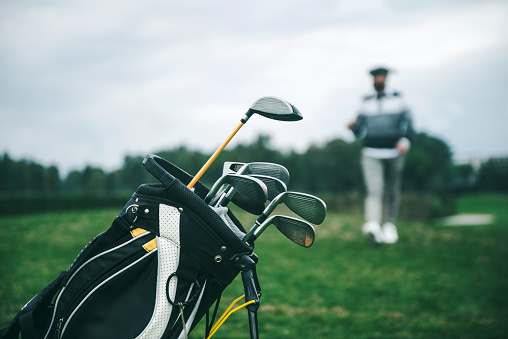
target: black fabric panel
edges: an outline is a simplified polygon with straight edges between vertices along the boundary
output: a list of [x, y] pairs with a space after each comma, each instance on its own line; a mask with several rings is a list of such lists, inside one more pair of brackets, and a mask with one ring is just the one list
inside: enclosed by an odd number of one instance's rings
[[36, 339], [36, 334], [32, 312], [28, 312], [21, 316], [19, 321], [20, 323], [21, 332], [22, 336], [23, 339]]
[[157, 251], [152, 251], [149, 256], [134, 266], [123, 272], [95, 291], [80, 308], [73, 317], [65, 330], [63, 338], [67, 339], [76, 338], [134, 338], [144, 330], [151, 319], [155, 305], [155, 299], [157, 280]]
[[[180, 241], [181, 247], [181, 251], [193, 257], [202, 264], [207, 271], [214, 276], [214, 278], [226, 285], [230, 283], [235, 278], [239, 271], [229, 260], [236, 252], [232, 251], [225, 242], [210, 230], [206, 223], [189, 213], [182, 213], [181, 218]], [[217, 262], [216, 258], [220, 258], [220, 262]]]
[[136, 257], [147, 252], [141, 246], [151, 240], [154, 236], [145, 236], [137, 239], [127, 245], [103, 255], [95, 259], [83, 267], [79, 271], [69, 282], [62, 294], [60, 298], [58, 307], [71, 307], [74, 299], [79, 302], [78, 296], [83, 293], [86, 293], [90, 285], [96, 280], [100, 281], [103, 276], [106, 278], [114, 272], [130, 262], [133, 261], [132, 257]]
[[70, 271], [67, 284], [65, 288], [62, 292], [55, 307], [57, 308], [55, 314], [54, 320], [51, 326], [51, 331], [55, 331], [58, 319], [65, 318], [66, 320], [69, 316], [88, 293], [105, 280], [128, 265], [140, 258], [147, 253], [141, 246], [155, 237], [152, 234], [147, 236], [140, 237], [127, 245], [96, 258], [77, 272], [74, 277], [70, 277]]
[[196, 279], [201, 266], [198, 261], [184, 251], [181, 251], [178, 265], [176, 273], [179, 279], [179, 280], [183, 280], [191, 282], [194, 282]]
[[185, 186], [180, 181], [175, 180], [170, 187], [162, 188], [161, 185], [141, 185], [136, 192], [136, 196], [140, 196], [140, 201], [143, 196], [143, 198], [158, 197], [162, 198], [161, 202], [177, 207], [182, 207], [184, 210], [189, 209], [207, 223], [211, 230], [217, 234], [235, 253], [243, 253], [252, 251], [252, 247], [239, 239], [213, 210], [204, 201]]
[[70, 271], [79, 266], [84, 262], [94, 256], [108, 248], [111, 248], [111, 245], [117, 242], [119, 238], [123, 235], [129, 234], [129, 226], [127, 222], [121, 217], [117, 217], [113, 222], [110, 228], [106, 232], [101, 233], [91, 240], [82, 250], [77, 256], [74, 261], [71, 265], [69, 269]]

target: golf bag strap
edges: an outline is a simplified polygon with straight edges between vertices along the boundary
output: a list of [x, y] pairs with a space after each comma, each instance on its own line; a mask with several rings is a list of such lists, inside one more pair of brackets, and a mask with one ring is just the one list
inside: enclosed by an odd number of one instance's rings
[[[158, 156], [153, 154], [148, 154], [143, 161], [143, 164], [149, 173], [150, 173], [160, 181], [166, 187], [171, 186], [175, 179], [179, 180], [186, 186], [192, 179], [194, 177], [170, 162]], [[207, 187], [198, 181], [193, 188], [195, 193], [203, 199], [209, 191]]]
[[36, 339], [36, 334], [34, 324], [33, 316], [31, 311], [24, 314], [19, 318], [20, 330], [23, 339]]

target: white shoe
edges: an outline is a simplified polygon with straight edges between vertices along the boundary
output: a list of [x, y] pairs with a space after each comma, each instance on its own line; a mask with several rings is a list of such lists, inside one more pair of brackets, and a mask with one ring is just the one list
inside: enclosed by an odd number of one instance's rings
[[384, 241], [385, 243], [389, 243], [391, 244], [397, 242], [399, 238], [398, 235], [396, 226], [392, 223], [391, 222], [387, 222], [383, 225], [382, 229], [384, 237]]
[[383, 231], [379, 223], [374, 221], [370, 221], [365, 223], [362, 227], [362, 233], [368, 236], [371, 241], [376, 244], [380, 244], [384, 242], [384, 236]]

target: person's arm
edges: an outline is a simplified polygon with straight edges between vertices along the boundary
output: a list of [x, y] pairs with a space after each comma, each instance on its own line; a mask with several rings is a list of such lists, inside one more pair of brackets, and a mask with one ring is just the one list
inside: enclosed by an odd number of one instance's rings
[[402, 156], [408, 153], [411, 147], [412, 143], [413, 139], [414, 141], [415, 132], [413, 128], [412, 120], [411, 116], [407, 107], [404, 102], [404, 104], [406, 113], [405, 112], [407, 123], [407, 132], [405, 137], [400, 138], [396, 145], [396, 148]]
[[408, 153], [411, 147], [411, 142], [408, 138], [404, 137], [400, 139], [399, 140], [396, 145], [396, 149], [398, 150], [399, 154], [404, 155]]
[[364, 113], [365, 100], [361, 102], [357, 110], [355, 111], [357, 112], [355, 118], [351, 120], [350, 121], [347, 126], [355, 135], [355, 137], [358, 132], [358, 131], [360, 123], [359, 118], [362, 114], [363, 111]]

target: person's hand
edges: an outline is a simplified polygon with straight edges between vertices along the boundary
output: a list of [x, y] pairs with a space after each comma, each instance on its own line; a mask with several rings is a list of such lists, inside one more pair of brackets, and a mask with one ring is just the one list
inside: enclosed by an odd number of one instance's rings
[[404, 142], [398, 142], [396, 145], [396, 149], [397, 149], [400, 155], [406, 155], [408, 152], [410, 148], [408, 144]]

